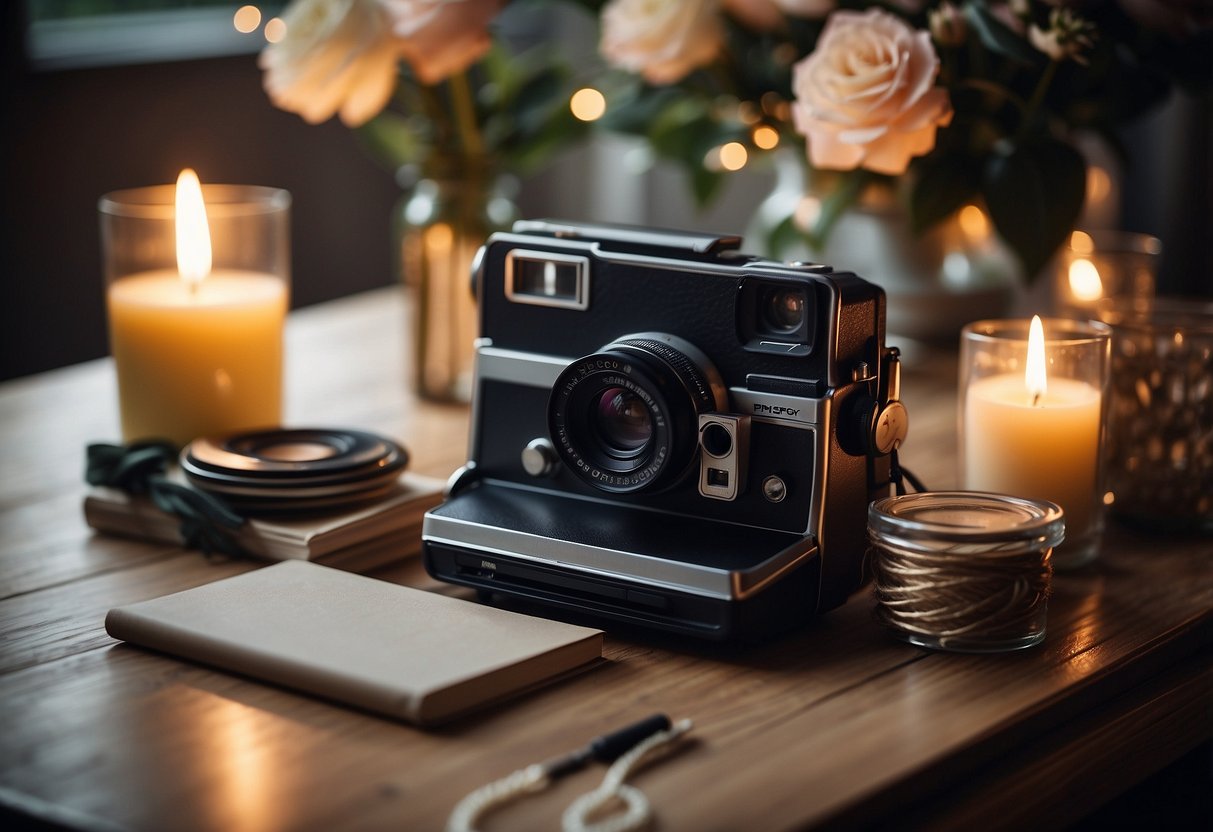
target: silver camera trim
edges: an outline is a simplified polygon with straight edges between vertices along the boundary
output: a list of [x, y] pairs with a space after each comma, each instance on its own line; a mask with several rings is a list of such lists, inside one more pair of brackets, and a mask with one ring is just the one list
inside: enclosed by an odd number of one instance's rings
[[[742, 492], [748, 472], [750, 416], [720, 413], [700, 414], [699, 421], [700, 467], [698, 486], [699, 494], [705, 498], [732, 501]], [[704, 444], [703, 433], [710, 426], [722, 427], [729, 434], [730, 444], [728, 452], [722, 455], [713, 454]], [[715, 485], [710, 482], [713, 471], [719, 471], [726, 476], [726, 486]]]
[[740, 601], [755, 594], [816, 554], [818, 549], [815, 537], [808, 536], [750, 569], [743, 571], [723, 569], [636, 552], [620, 550], [535, 535], [506, 528], [434, 515], [428, 512], [423, 520], [422, 537], [425, 541], [508, 557], [549, 566], [555, 565], [582, 573], [652, 585], [688, 594], [726, 600]]

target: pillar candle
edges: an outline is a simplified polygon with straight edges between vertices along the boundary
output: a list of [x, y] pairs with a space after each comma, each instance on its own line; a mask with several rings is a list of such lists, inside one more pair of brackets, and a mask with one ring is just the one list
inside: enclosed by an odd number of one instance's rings
[[192, 287], [171, 270], [136, 273], [113, 282], [107, 292], [112, 350], [117, 367], [123, 435], [128, 438], [164, 437], [181, 445], [199, 436], [218, 434], [245, 428], [274, 426], [280, 423], [282, 395], [282, 334], [288, 303], [285, 283], [275, 275], [219, 269]]

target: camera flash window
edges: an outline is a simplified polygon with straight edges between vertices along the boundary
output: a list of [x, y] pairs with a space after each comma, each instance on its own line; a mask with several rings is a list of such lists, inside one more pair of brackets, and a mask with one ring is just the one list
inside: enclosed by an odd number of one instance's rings
[[714, 422], [705, 425], [702, 431], [701, 439], [704, 450], [713, 457], [721, 458], [727, 456], [732, 449], [733, 443], [732, 437], [728, 429], [719, 423]]

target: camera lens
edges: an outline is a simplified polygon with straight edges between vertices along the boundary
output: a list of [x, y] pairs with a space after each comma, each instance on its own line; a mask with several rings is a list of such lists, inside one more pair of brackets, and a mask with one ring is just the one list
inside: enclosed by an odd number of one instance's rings
[[799, 288], [777, 288], [767, 292], [762, 304], [761, 312], [765, 325], [773, 332], [794, 332], [800, 328], [804, 320], [806, 301], [805, 292]]
[[691, 469], [699, 447], [699, 414], [724, 409], [727, 398], [718, 372], [698, 349], [681, 339], [660, 332], [619, 338], [598, 352], [574, 362], [562, 371], [553, 387], [548, 407], [548, 421], [553, 445], [569, 470], [596, 489], [613, 493], [661, 490], [679, 481]]
[[653, 436], [653, 423], [645, 403], [638, 395], [620, 387], [610, 387], [601, 393], [595, 405], [591, 420], [600, 443], [608, 453], [621, 458], [628, 458], [643, 449]]

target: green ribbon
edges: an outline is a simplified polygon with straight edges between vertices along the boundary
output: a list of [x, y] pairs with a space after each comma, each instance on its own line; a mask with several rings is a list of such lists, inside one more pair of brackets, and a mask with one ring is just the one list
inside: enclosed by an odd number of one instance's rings
[[198, 549], [208, 555], [219, 553], [237, 557], [247, 556], [231, 533], [242, 526], [245, 520], [218, 497], [171, 481], [166, 474], [177, 455], [176, 447], [166, 441], [152, 440], [122, 445], [94, 443], [88, 445], [85, 478], [88, 484], [118, 488], [133, 495], [147, 495], [157, 508], [178, 518], [180, 522], [180, 533], [187, 547]]

